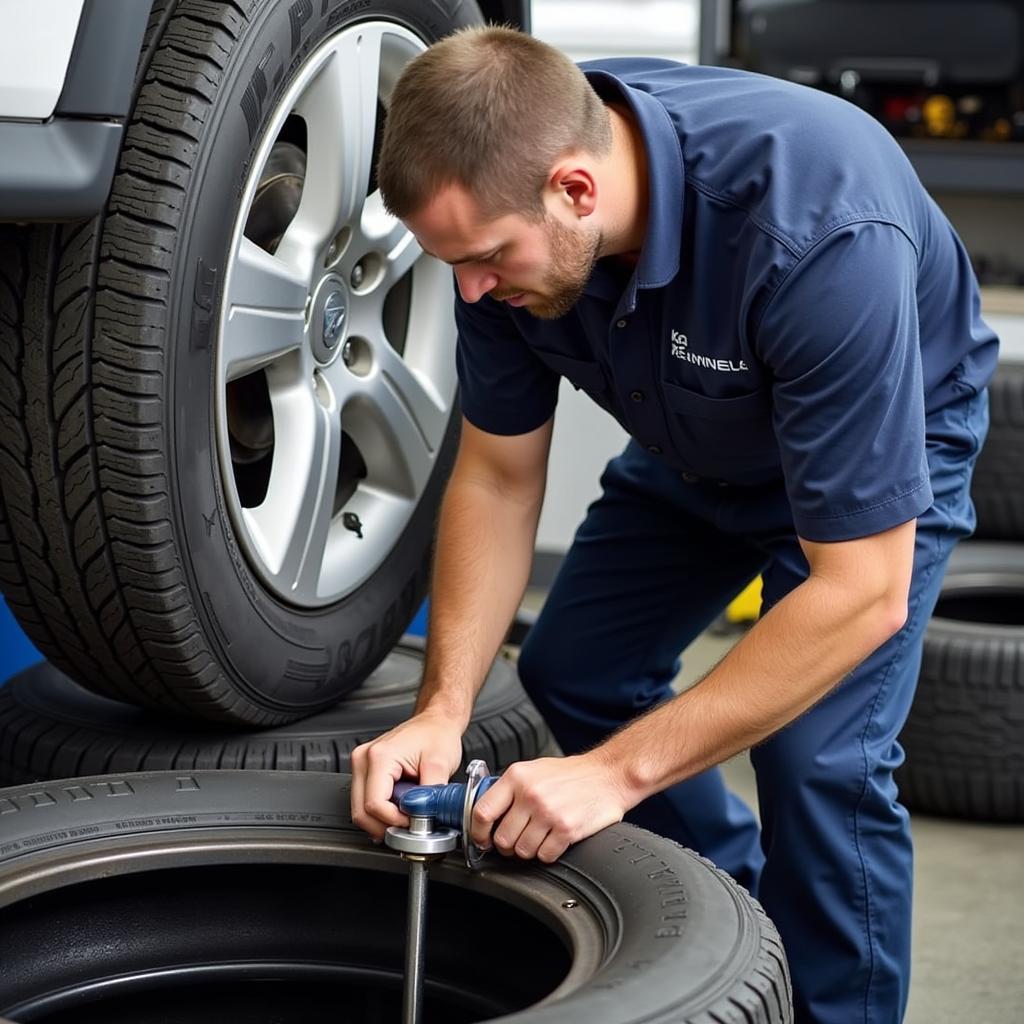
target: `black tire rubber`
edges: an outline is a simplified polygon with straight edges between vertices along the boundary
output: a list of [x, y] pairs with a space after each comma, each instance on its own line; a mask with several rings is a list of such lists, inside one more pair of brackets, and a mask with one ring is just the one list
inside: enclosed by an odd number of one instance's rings
[[[430, 480], [406, 529], [374, 574], [348, 597], [326, 608], [295, 610], [269, 594], [242, 556], [228, 517], [217, 463], [212, 392], [216, 344], [211, 343], [211, 312], [219, 308], [223, 268], [248, 160], [261, 138], [251, 135], [241, 100], [255, 75], [265, 87], [261, 112], [271, 112], [311, 45], [354, 22], [371, 19], [397, 20], [428, 42], [481, 18], [473, 0], [364, 0], [291, 4], [253, 0], [157, 0], [140, 62], [136, 95], [107, 209], [88, 223], [0, 227], [0, 586], [11, 610], [35, 645], [61, 670], [101, 695], [170, 713], [268, 726], [296, 720], [329, 706], [360, 683], [399, 640], [425, 594], [436, 513], [457, 442], [459, 415], [454, 410]], [[264, 76], [261, 63], [272, 45], [275, 56]]]
[[[94, 774], [158, 770], [247, 769], [349, 772], [352, 748], [381, 734], [411, 716], [423, 669], [423, 641], [409, 636], [392, 651], [358, 690], [327, 711], [299, 722], [264, 730], [240, 731], [170, 719], [89, 693], [47, 662], [28, 668], [0, 689], [0, 786]], [[549, 730], [521, 687], [513, 664], [501, 657], [494, 664], [476, 701], [471, 722], [463, 738], [463, 766], [476, 757], [485, 759], [492, 770], [501, 771], [515, 761], [535, 758], [551, 751]]]
[[[347, 1019], [380, 1022], [399, 1019], [407, 884], [398, 855], [369, 841], [350, 821], [348, 777], [317, 773], [221, 771], [96, 777], [0, 790], [4, 827], [0, 864], [0, 1013], [18, 1019], [74, 1020], [78, 1024], [161, 1024], [180, 1019], [202, 1024], [225, 1019], [225, 1010], [210, 1000], [197, 969], [219, 967], [222, 973], [226, 1019], [289, 1024], [335, 1015], [341, 1006]], [[776, 930], [758, 905], [724, 873], [692, 852], [634, 826], [619, 823], [574, 846], [553, 866], [487, 857], [484, 871], [470, 872], [455, 854], [431, 868], [424, 1019], [459, 1024], [499, 1017], [510, 1024], [725, 1024], [784, 1024], [792, 1019], [788, 970]], [[298, 976], [295, 987], [305, 1002], [276, 1016], [275, 986], [301, 968], [321, 992]], [[350, 966], [344, 997], [329, 986], [341, 963]], [[183, 1011], [181, 1000], [195, 1004], [200, 1015]]]
[[907, 759], [896, 775], [902, 802], [915, 811], [969, 819], [1008, 822], [1024, 822], [1024, 545], [970, 541], [959, 544], [951, 557], [937, 608], [925, 634], [922, 665], [915, 700], [900, 739]]
[[979, 455], [973, 474], [971, 492], [978, 519], [975, 537], [1024, 542], [1024, 362], [1004, 362], [999, 364], [989, 386], [990, 402], [990, 424], [988, 436]]

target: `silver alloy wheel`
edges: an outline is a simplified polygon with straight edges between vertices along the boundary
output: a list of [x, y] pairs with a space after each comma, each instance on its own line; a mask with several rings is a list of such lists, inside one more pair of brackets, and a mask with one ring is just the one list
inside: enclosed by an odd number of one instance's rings
[[[310, 55], [270, 119], [247, 180], [233, 234], [220, 313], [215, 389], [218, 454], [230, 518], [247, 560], [271, 592], [291, 604], [310, 609], [339, 601], [371, 577], [399, 539], [427, 485], [452, 414], [456, 391], [455, 334], [450, 269], [423, 254], [411, 233], [384, 210], [379, 191], [370, 192], [379, 104], [385, 108], [400, 71], [426, 45], [411, 31], [394, 23], [375, 21], [351, 26], [329, 39]], [[296, 210], [276, 244], [261, 246], [245, 234], [257, 193], [282, 131], [298, 117], [305, 123], [305, 172]], [[229, 428], [229, 388], [257, 379], [263, 388], [272, 429], [265, 453], [265, 476], [256, 500], [246, 495]], [[385, 303], [392, 291], [408, 302], [398, 319], [403, 337], [395, 339]]]

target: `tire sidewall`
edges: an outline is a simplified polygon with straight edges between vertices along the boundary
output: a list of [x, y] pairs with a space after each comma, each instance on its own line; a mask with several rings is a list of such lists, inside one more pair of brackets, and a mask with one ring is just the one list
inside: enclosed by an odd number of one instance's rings
[[[746, 1021], [788, 1021], [788, 979], [778, 935], [755, 902], [713, 865], [676, 844], [637, 827], [620, 822], [577, 844], [554, 866], [489, 858], [486, 873], [521, 875], [524, 870], [553, 879], [568, 895], [589, 902], [603, 918], [614, 941], [596, 976], [564, 1000], [514, 1013], [504, 1020], [549, 1024], [600, 1020], [693, 1021], [712, 1019], [711, 1010], [733, 1011], [740, 1004], [729, 996], [746, 995], [771, 974], [778, 1013], [760, 996], [766, 1015], [743, 1014]], [[11, 823], [0, 846], [0, 909], [10, 902], [19, 880], [28, 877], [28, 893], [53, 887], [47, 868], [70, 869], [69, 885], [88, 876], [90, 854], [123, 848], [132, 851], [184, 842], [194, 850], [207, 841], [222, 849], [251, 837], [308, 840], [320, 845], [343, 842], [371, 848], [370, 839], [351, 822], [349, 777], [316, 773], [201, 772], [94, 776], [0, 790], [0, 810]], [[468, 889], [474, 882], [456, 862], [439, 865], [438, 875], [457, 870]], [[247, 853], [219, 855], [221, 862], [245, 861]]]
[[[351, 749], [382, 734], [412, 716], [423, 665], [423, 644], [416, 638], [404, 638], [353, 695], [318, 714], [280, 727], [244, 730], [173, 720], [89, 692], [45, 662], [25, 670], [0, 689], [0, 786], [116, 771], [134, 773], [157, 770], [192, 771], [208, 769], [291, 770], [349, 773]], [[501, 657], [495, 661], [474, 704], [472, 717], [463, 736], [463, 767], [476, 758], [484, 759], [492, 771], [501, 772], [515, 761], [542, 756], [550, 745], [549, 733], [521, 687], [513, 665]]]
[[1009, 542], [968, 539], [957, 544], [950, 556], [937, 604], [937, 611], [932, 615], [927, 628], [925, 643], [929, 644], [952, 639], [1003, 641], [1024, 643], [1024, 625], [1007, 625], [952, 618], [941, 614], [941, 603], [944, 598], [952, 598], [961, 592], [963, 579], [980, 575], [990, 575], [1000, 580], [1008, 573], [1024, 576], [1024, 546]]
[[[411, 0], [356, 0], [346, 3], [301, 0], [297, 3], [258, 3], [231, 54], [203, 132], [182, 219], [180, 254], [173, 277], [178, 284], [167, 341], [173, 360], [168, 407], [177, 487], [172, 486], [180, 536], [178, 548], [191, 584], [195, 608], [223, 669], [238, 689], [262, 707], [292, 713], [321, 707], [361, 682], [399, 638], [427, 588], [434, 519], [457, 442], [458, 416], [455, 410], [430, 481], [402, 535], [372, 577], [340, 602], [322, 609], [290, 608], [267, 591], [247, 563], [233, 532], [221, 480], [215, 437], [216, 329], [231, 238], [251, 163], [262, 142], [262, 131], [251, 134], [241, 101], [254, 82], [267, 84], [260, 110], [261, 123], [275, 108], [307, 57], [327, 38], [362, 21], [387, 20], [401, 24], [429, 43], [460, 25], [475, 22], [475, 5], [456, 5], [458, 17], [444, 17], [445, 5]], [[304, 23], [295, 25], [294, 12], [309, 15]]]

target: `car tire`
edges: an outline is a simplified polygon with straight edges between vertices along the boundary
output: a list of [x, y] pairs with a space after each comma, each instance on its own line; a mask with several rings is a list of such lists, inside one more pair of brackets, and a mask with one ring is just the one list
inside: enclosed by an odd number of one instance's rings
[[[358, 689], [333, 707], [303, 721], [256, 732], [177, 721], [90, 693], [46, 662], [23, 671], [0, 690], [0, 786], [93, 774], [157, 770], [243, 769], [349, 772], [351, 750], [411, 717], [423, 671], [423, 642], [410, 636], [398, 645]], [[502, 771], [515, 761], [531, 759], [553, 752], [548, 729], [521, 687], [513, 664], [501, 657], [493, 665], [475, 702], [472, 719], [463, 737], [463, 769], [472, 759], [483, 758], [494, 771]]]
[[[317, 773], [219, 771], [100, 776], [0, 790], [5, 825], [0, 859], [0, 1013], [17, 1020], [54, 1019], [140, 1024], [179, 1020], [208, 1024], [226, 1020], [299, 1021], [342, 1015], [351, 1020], [384, 1021], [400, 1019], [408, 881], [397, 853], [372, 843], [350, 820], [348, 777]], [[731, 878], [694, 853], [635, 826], [618, 823], [573, 846], [553, 865], [486, 856], [482, 870], [471, 871], [456, 853], [431, 866], [424, 974], [424, 1019], [459, 1024], [497, 1018], [510, 1024], [715, 1024], [785, 1024], [793, 1019], [788, 971], [776, 930], [760, 908]]]
[[402, 636], [426, 590], [435, 518], [459, 431], [450, 270], [422, 254], [410, 233], [384, 210], [371, 172], [386, 100], [403, 64], [432, 41], [481, 17], [468, 0], [388, 0], [215, 3], [208, 0], [169, 0], [154, 4], [115, 181], [105, 211], [88, 223], [0, 227], [0, 583], [9, 606], [34, 644], [56, 667], [100, 695], [167, 713], [268, 727], [315, 714], [358, 686]]
[[1024, 542], [1024, 362], [1004, 362], [999, 364], [989, 385], [990, 423], [988, 434], [974, 469], [971, 492], [977, 515], [976, 537]]
[[914, 811], [975, 820], [1024, 822], [1024, 544], [970, 541], [959, 544], [951, 557], [936, 608], [926, 630], [918, 689], [900, 740], [907, 758], [896, 774], [901, 801]]

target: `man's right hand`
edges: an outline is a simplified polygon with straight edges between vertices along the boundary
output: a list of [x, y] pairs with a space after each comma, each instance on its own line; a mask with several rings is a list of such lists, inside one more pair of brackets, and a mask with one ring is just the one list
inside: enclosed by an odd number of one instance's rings
[[424, 785], [446, 784], [458, 768], [462, 757], [461, 730], [448, 718], [432, 712], [422, 712], [383, 735], [354, 749], [351, 755], [351, 810], [353, 822], [380, 841], [389, 825], [408, 826], [408, 819], [390, 800], [395, 783], [405, 777]]
[[470, 721], [473, 704], [526, 586], [533, 558], [534, 541], [542, 502], [553, 419], [527, 434], [509, 436], [488, 434], [463, 418], [459, 450], [442, 505], [431, 579], [430, 636], [417, 704], [419, 713], [373, 741], [356, 748], [351, 755], [353, 822], [380, 841], [389, 825], [407, 825], [408, 819], [390, 801], [395, 783], [404, 778], [426, 785], [446, 784], [462, 762], [461, 738]]

